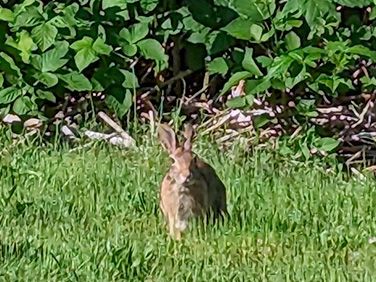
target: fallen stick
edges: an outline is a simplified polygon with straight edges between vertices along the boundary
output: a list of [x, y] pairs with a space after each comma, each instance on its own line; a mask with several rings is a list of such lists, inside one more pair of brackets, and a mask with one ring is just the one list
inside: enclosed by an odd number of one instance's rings
[[65, 125], [63, 127], [62, 125], [61, 131], [64, 135], [65, 136], [69, 138], [70, 139], [78, 139], [74, 132], [73, 133], [72, 129]]
[[217, 122], [218, 122], [219, 119], [223, 116], [228, 114], [228, 110], [224, 110], [226, 111], [220, 112], [203, 123], [199, 125], [197, 129], [202, 128], [206, 128], [209, 124], [213, 124]]
[[124, 140], [128, 142], [130, 146], [131, 146], [135, 145], [135, 141], [129, 134], [125, 132], [121, 126], [120, 126], [109, 117], [108, 115], [101, 111], [101, 112], [98, 113], [98, 116], [104, 121], [118, 133]]
[[343, 106], [339, 106], [337, 107], [321, 108], [317, 108], [316, 110], [321, 113], [324, 114], [337, 113], [341, 113], [343, 110]]
[[129, 139], [125, 139], [122, 137], [117, 135], [117, 133], [106, 134], [98, 132], [88, 130], [84, 132], [85, 136], [93, 140], [102, 140], [106, 141], [111, 144], [117, 146], [125, 147], [126, 148], [131, 146]]
[[365, 114], [366, 114], [370, 106], [370, 102], [369, 100], [361, 113], [358, 117], [359, 117], [359, 121], [353, 124], [351, 127], [354, 128], [359, 125], [364, 121]]
[[366, 178], [366, 177], [353, 167], [350, 168], [350, 169], [352, 173], [359, 177], [360, 180], [365, 180]]
[[206, 134], [218, 128], [224, 124], [231, 118], [230, 114], [227, 115], [223, 117], [219, 120], [218, 119], [217, 123], [210, 127], [206, 129], [203, 133], [204, 134]]
[[345, 163], [347, 166], [351, 166], [350, 165], [352, 162], [360, 157], [361, 157], [362, 153], [362, 151], [359, 151], [357, 152], [348, 159]]

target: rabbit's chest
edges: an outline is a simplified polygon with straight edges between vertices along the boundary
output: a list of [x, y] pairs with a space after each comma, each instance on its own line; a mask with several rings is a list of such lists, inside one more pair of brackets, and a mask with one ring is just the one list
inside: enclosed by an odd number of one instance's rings
[[206, 194], [201, 188], [201, 190], [195, 187], [185, 188], [187, 187], [181, 187], [179, 190], [177, 200], [178, 198], [177, 205], [178, 213], [180, 214], [184, 214], [188, 216], [188, 214], [193, 215], [199, 215], [203, 213], [206, 209], [207, 204], [208, 200]]

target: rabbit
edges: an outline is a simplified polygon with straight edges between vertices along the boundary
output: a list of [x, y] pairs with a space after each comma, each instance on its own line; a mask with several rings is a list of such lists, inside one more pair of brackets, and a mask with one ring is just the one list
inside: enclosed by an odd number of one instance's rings
[[221, 216], [222, 220], [227, 213], [226, 192], [225, 186], [211, 166], [195, 155], [192, 151], [192, 144], [193, 130], [192, 125], [188, 124], [185, 127], [183, 144], [179, 145], [175, 133], [171, 127], [166, 124], [161, 124], [158, 129], [159, 138], [162, 145], [168, 153], [173, 162], [169, 170], [163, 179], [160, 189], [160, 208], [164, 216], [167, 223], [170, 235], [179, 241], [182, 234], [188, 226], [188, 222], [191, 217], [207, 217], [213, 215], [214, 220]]

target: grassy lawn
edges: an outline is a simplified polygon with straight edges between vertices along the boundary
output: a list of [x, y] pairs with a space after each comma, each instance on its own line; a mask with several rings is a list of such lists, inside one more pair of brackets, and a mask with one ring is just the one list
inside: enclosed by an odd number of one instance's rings
[[45, 148], [29, 145], [6, 147], [2, 144], [0, 164], [1, 185], [0, 242], [0, 280], [7, 281], [214, 281], [372, 281], [376, 275], [376, 244], [368, 241], [376, 235], [376, 193], [374, 180], [346, 180], [343, 174], [327, 171], [318, 163], [296, 163], [279, 161], [270, 154], [258, 152], [251, 157], [245, 158], [235, 151], [223, 156], [206, 144], [199, 144], [198, 152], [215, 167], [226, 185], [231, 219], [222, 226], [208, 227], [194, 225], [181, 242], [173, 242], [167, 235], [158, 206], [158, 194], [159, 184], [168, 167], [168, 159], [158, 145], [146, 145], [133, 152], [98, 145], [77, 150]]

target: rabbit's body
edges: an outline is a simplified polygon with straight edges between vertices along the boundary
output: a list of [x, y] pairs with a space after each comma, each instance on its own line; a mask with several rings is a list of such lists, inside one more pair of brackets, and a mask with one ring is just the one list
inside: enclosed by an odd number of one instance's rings
[[182, 232], [187, 228], [190, 217], [204, 216], [213, 213], [215, 218], [227, 212], [226, 207], [226, 202], [225, 187], [217, 175], [212, 167], [197, 157], [191, 150], [191, 145], [192, 129], [186, 129], [186, 140], [183, 147], [177, 147], [174, 131], [165, 124], [160, 130], [160, 136], [162, 143], [167, 149], [174, 162], [162, 182], [160, 194], [160, 207], [164, 215], [169, 227], [170, 234], [179, 240]]
[[208, 164], [200, 159], [197, 159], [196, 164], [199, 171], [201, 172], [202, 176], [208, 184], [208, 192], [211, 196], [209, 199], [209, 207], [211, 212], [213, 212], [214, 218], [227, 214], [226, 197], [226, 191], [225, 187], [223, 183], [219, 178], [214, 169]]
[[180, 232], [182, 232], [187, 228], [190, 217], [196, 217], [204, 215], [207, 211], [209, 206], [208, 203], [208, 190], [206, 185], [197, 185], [185, 186], [177, 183], [167, 174], [162, 183], [160, 199], [160, 203], [161, 209], [169, 226], [170, 232], [172, 236], [176, 235]]

